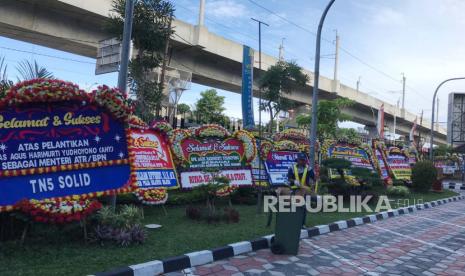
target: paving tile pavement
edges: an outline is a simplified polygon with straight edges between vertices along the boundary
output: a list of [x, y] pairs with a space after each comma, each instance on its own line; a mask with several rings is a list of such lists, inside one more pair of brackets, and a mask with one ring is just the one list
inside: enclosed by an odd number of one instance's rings
[[276, 275], [394, 275], [465, 275], [465, 201], [459, 201], [432, 208], [359, 226], [314, 237], [310, 239], [301, 240], [300, 245], [299, 256], [273, 255], [268, 249], [237, 256], [224, 260], [178, 272], [167, 274], [172, 276], [177, 275]]

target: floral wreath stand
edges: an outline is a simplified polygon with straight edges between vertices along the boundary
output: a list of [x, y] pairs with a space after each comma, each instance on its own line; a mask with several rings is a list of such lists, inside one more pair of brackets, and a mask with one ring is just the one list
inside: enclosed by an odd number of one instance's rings
[[[305, 140], [305, 135], [298, 131], [293, 129], [288, 129], [276, 134], [273, 138], [274, 141], [265, 141], [261, 143], [260, 152], [260, 159], [264, 161], [267, 157], [270, 151], [274, 150], [278, 151], [309, 152], [309, 144]], [[272, 187], [270, 184], [269, 188], [279, 197], [281, 193], [282, 187]], [[272, 222], [273, 217], [273, 213], [269, 212], [267, 220], [266, 227], [270, 227]], [[314, 191], [316, 194], [318, 187], [318, 183], [316, 180], [314, 188], [315, 187]], [[318, 149], [318, 143], [317, 146]], [[316, 172], [316, 166], [315, 169]]]
[[[244, 148], [244, 154], [242, 158], [244, 158], [246, 164], [250, 164], [257, 154], [256, 142], [253, 134], [245, 130], [238, 130], [233, 133], [230, 132], [222, 126], [214, 124], [207, 124], [199, 127], [187, 129], [175, 129], [169, 133], [171, 148], [172, 148], [174, 160], [176, 164], [182, 167], [190, 162], [184, 154], [181, 144], [184, 139], [191, 138], [198, 140], [206, 139], [210, 138], [221, 139], [235, 138], [241, 142]], [[221, 198], [229, 197], [229, 205], [232, 206], [231, 198], [230, 195], [238, 188], [234, 186], [229, 186], [218, 189], [215, 193], [215, 196]], [[213, 178], [215, 173], [207, 170], [205, 172], [209, 172]]]
[[[134, 189], [133, 194], [137, 197], [139, 201], [141, 206], [142, 218], [146, 217], [145, 216], [143, 207], [147, 205], [152, 206], [161, 206], [162, 209], [165, 216], [169, 215], [164, 204], [168, 201], [168, 189], [163, 187], [161, 188], [140, 188], [138, 187]], [[173, 129], [170, 124], [165, 121], [155, 121], [149, 126], [142, 120], [138, 116], [132, 115], [129, 121], [129, 127], [139, 129], [145, 130], [150, 129], [156, 130], [162, 133], [166, 138], [170, 134]], [[135, 158], [132, 155], [131, 158]]]
[[[50, 103], [64, 101], [82, 101], [84, 104], [90, 102], [105, 108], [113, 116], [119, 120], [127, 122], [130, 113], [132, 113], [132, 107], [129, 103], [125, 94], [120, 93], [117, 89], [113, 89], [104, 85], [99, 87], [90, 93], [85, 92], [76, 85], [72, 83], [54, 79], [33, 79], [18, 83], [9, 89], [0, 100], [0, 107], [17, 105], [27, 103]], [[88, 240], [86, 219], [88, 215], [92, 214], [103, 206], [96, 198], [106, 195], [114, 195], [117, 193], [130, 191], [132, 187], [132, 176], [127, 185], [118, 189], [94, 192], [77, 195], [72, 195], [38, 200], [34, 199], [29, 200], [25, 199], [11, 206], [0, 207], [0, 211], [18, 211], [15, 215], [20, 219], [27, 223], [21, 235], [20, 245], [23, 245], [29, 228], [33, 222], [46, 223], [58, 225], [74, 222], [79, 222], [83, 230], [84, 238], [86, 242]], [[28, 171], [15, 172], [3, 171], [4, 176], [12, 175], [29, 173], [39, 174], [58, 170], [55, 167], [42, 168], [32, 169]], [[74, 165], [73, 169], [81, 168], [86, 166], [94, 167], [100, 164], [88, 164]]]

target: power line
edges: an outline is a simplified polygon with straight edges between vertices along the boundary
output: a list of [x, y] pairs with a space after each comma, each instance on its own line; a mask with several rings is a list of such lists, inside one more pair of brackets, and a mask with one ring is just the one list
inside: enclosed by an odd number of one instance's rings
[[0, 47], [2, 49], [23, 53], [25, 53], [42, 56], [51, 58], [63, 60], [68, 61], [76, 62], [86, 64], [96, 65], [92, 62], [83, 61], [69, 58], [61, 57], [56, 56], [47, 54], [37, 53], [32, 51], [22, 50], [12, 48], [1, 46]]
[[[292, 25], [298, 28], [315, 36], [316, 36], [316, 33], [282, 16], [270, 9], [260, 4], [253, 0], [246, 0], [249, 2], [266, 11], [284, 21], [291, 25]], [[399, 80], [393, 77], [389, 74], [371, 65], [357, 56], [353, 54], [347, 49], [343, 47], [339, 48], [348, 55], [369, 68], [391, 80], [396, 81], [394, 82], [399, 82]], [[334, 42], [330, 40], [323, 37], [322, 36], [322, 40], [331, 44]], [[409, 86], [407, 86], [410, 90], [419, 95], [422, 96], [421, 93], [420, 93], [413, 89]]]
[[[224, 28], [224, 29], [231, 30], [243, 36], [244, 37], [251, 39], [255, 41], [259, 40], [255, 37], [247, 33], [239, 31], [237, 28], [229, 26], [217, 21], [206, 15], [205, 17], [207, 21], [209, 21]], [[197, 11], [196, 11], [192, 9], [176, 3], [176, 7], [180, 7], [188, 11], [193, 14], [197, 14]], [[285, 52], [295, 59], [298, 59], [298, 55], [292, 51], [286, 50]], [[311, 57], [310, 60], [312, 60]]]

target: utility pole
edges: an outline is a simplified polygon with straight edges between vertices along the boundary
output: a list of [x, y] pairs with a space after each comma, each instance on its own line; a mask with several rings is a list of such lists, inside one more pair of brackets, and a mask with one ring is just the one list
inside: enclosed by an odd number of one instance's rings
[[311, 124], [310, 133], [309, 160], [311, 168], [314, 169], [315, 165], [315, 153], [317, 138], [317, 131], [318, 109], [318, 103], [319, 81], [320, 53], [321, 47], [321, 34], [325, 18], [330, 8], [334, 4], [335, 0], [330, 0], [325, 9], [321, 17], [319, 22], [316, 40], [315, 60], [314, 77], [314, 82], [312, 94], [312, 117]]
[[[270, 26], [266, 23], [261, 21], [253, 18], [250, 18], [254, 21], [258, 23], [259, 34], [259, 71], [261, 74], [262, 62], [261, 40], [261, 26], [264, 25], [269, 27]], [[262, 121], [261, 111], [262, 99], [262, 91], [260, 87], [259, 89], [259, 141], [258, 145], [260, 148], [261, 144], [261, 140], [263, 136]], [[257, 208], [256, 212], [259, 213], [260, 211], [262, 196], [262, 189], [260, 184], [259, 194], [258, 195]], [[261, 181], [262, 177], [262, 162], [259, 162], [259, 181]]]
[[[250, 18], [254, 21], [258, 23], [259, 31], [259, 70], [261, 73], [262, 65], [262, 60], [261, 41], [261, 26], [264, 25], [269, 27], [270, 26], [266, 23], [262, 21], [252, 18]], [[259, 91], [259, 133], [260, 139], [262, 136], [262, 130], [261, 123], [262, 125], [261, 113], [261, 109], [260, 109], [262, 102], [262, 92], [260, 88]]]
[[401, 114], [402, 112], [402, 117], [405, 117], [405, 94], [406, 82], [406, 78], [404, 73], [402, 73], [402, 83], [403, 87], [402, 92], [402, 107]]
[[[421, 152], [421, 150], [420, 146], [422, 139], [421, 135], [421, 131], [419, 131], [419, 143], [417, 144], [417, 148], [418, 156]], [[422, 108], [421, 112], [420, 121], [420, 126], [422, 126], [424, 110]]]
[[340, 40], [337, 30], [335, 30], [336, 34], [335, 47], [335, 56], [334, 71], [334, 75], [333, 80], [336, 81], [338, 80], [338, 72], [339, 54], [339, 38]]
[[396, 145], [396, 126], [397, 116], [397, 112], [399, 108], [399, 98], [396, 105], [396, 108], [394, 114], [394, 121], [393, 125], [394, 131], [393, 129], [394, 136], [393, 134], [394, 138], [394, 145]]
[[441, 99], [437, 98], [436, 105], [437, 105], [436, 110], [436, 131], [440, 130], [439, 129], [439, 104], [440, 100]]
[[360, 85], [361, 81], [361, 76], [359, 76], [357, 81], [356, 84], [356, 91], [359, 92]]
[[279, 61], [284, 61], [284, 42], [285, 38], [282, 38], [282, 41], [280, 46], [279, 47]]
[[135, 0], [126, 0], [125, 11], [124, 27], [123, 32], [123, 39], [121, 43], [121, 59], [118, 77], [118, 87], [121, 92], [125, 93], [127, 88], [128, 70], [131, 40], [132, 29], [133, 15]]
[[204, 26], [204, 22], [205, 8], [205, 0], [200, 0], [199, 15], [198, 22], [198, 26]]
[[[128, 81], [128, 70], [130, 55], [130, 50], [132, 29], [133, 15], [135, 0], [126, 0], [125, 11], [124, 27], [123, 32], [123, 39], [121, 43], [121, 59], [118, 77], [118, 87], [121, 93], [126, 93]], [[114, 212], [116, 208], [116, 194], [111, 196], [111, 205]]]

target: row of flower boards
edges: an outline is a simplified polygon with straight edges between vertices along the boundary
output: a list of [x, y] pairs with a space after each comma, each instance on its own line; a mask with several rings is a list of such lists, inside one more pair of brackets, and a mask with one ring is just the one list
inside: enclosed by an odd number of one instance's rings
[[186, 130], [178, 129], [174, 130], [165, 122], [154, 122], [150, 126], [131, 114], [133, 110], [126, 96], [117, 90], [102, 86], [91, 92], [84, 91], [75, 84], [58, 80], [36, 79], [16, 84], [0, 97], [0, 211], [9, 211], [17, 208], [36, 213], [46, 209], [65, 209], [64, 205], [77, 209], [94, 206], [93, 199], [101, 196], [132, 192], [145, 203], [152, 204], [166, 201], [166, 189], [191, 188], [208, 182], [212, 175], [205, 170], [217, 169], [221, 175], [228, 177], [234, 186], [253, 184], [250, 162], [256, 157], [257, 151], [255, 139], [251, 133], [241, 130], [231, 133], [219, 126], [208, 125]]

